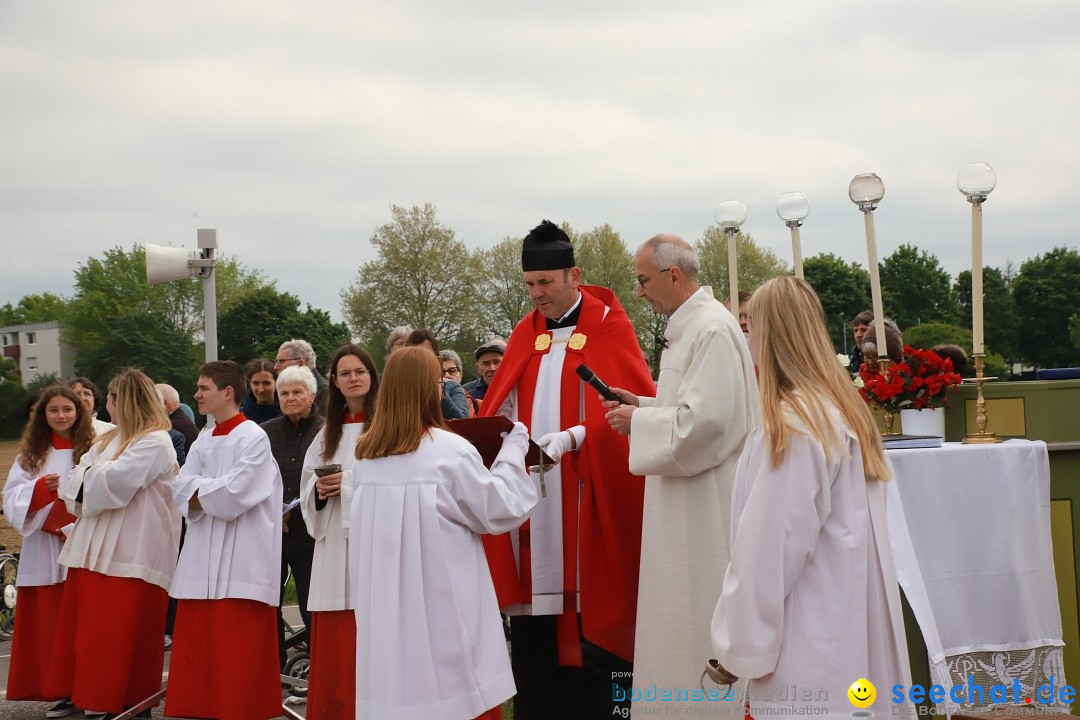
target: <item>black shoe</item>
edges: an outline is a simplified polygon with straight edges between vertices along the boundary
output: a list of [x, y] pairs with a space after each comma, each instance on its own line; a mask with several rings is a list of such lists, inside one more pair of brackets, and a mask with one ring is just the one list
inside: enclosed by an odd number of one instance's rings
[[78, 708], [68, 700], [62, 700], [51, 708], [46, 711], [45, 718], [62, 718], [70, 716], [78, 712]]

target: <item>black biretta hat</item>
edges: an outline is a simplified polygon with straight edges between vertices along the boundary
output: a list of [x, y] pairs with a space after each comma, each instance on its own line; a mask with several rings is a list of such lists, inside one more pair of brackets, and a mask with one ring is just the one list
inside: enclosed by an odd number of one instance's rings
[[524, 238], [522, 250], [522, 271], [551, 270], [573, 268], [576, 264], [574, 258], [573, 247], [569, 238], [557, 225], [545, 219]]

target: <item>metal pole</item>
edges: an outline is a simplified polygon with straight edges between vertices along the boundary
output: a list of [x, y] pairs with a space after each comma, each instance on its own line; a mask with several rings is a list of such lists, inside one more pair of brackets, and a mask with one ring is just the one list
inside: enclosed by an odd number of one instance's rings
[[201, 229], [197, 231], [199, 248], [203, 259], [209, 261], [209, 265], [202, 268], [201, 274], [203, 279], [204, 311], [205, 358], [207, 362], [218, 360], [217, 336], [216, 281], [214, 271], [214, 252], [218, 246], [215, 229]]
[[731, 312], [738, 320], [739, 314], [738, 281], [737, 272], [737, 240], [738, 228], [727, 228], [726, 232], [728, 236], [729, 288], [729, 303]]
[[800, 279], [804, 278], [799, 225], [797, 222], [789, 225], [791, 230], [791, 234], [793, 249], [794, 275]]

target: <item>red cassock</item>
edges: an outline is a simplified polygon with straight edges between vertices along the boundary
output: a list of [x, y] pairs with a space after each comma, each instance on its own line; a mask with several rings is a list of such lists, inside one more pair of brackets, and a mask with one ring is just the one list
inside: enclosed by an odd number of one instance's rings
[[354, 610], [312, 611], [311, 616], [311, 639], [309, 644], [311, 652], [306, 719], [311, 720], [335, 720], [355, 717], [356, 685], [356, 626]]
[[79, 708], [116, 713], [149, 697], [161, 689], [164, 658], [163, 633], [168, 597], [163, 588], [135, 578], [110, 576], [81, 568], [69, 568], [58, 615], [49, 674], [45, 683], [46, 694], [51, 697], [68, 697]]
[[[628, 472], [628, 439], [615, 433], [607, 422], [599, 394], [585, 387], [575, 372], [578, 365], [585, 364], [609, 385], [644, 396], [655, 397], [655, 387], [633, 327], [614, 293], [606, 288], [582, 285], [581, 313], [573, 335], [582, 337], [568, 343], [562, 371], [560, 409], [562, 430], [584, 423], [587, 437], [578, 452], [565, 454], [561, 460], [563, 493], [565, 608], [557, 620], [560, 664], [581, 665], [574, 590], [580, 593], [581, 629], [586, 640], [631, 662], [633, 658], [644, 489], [644, 479]], [[517, 387], [517, 418], [529, 427], [540, 362], [551, 346], [537, 337], [550, 336], [542, 314], [535, 309], [514, 327], [501, 363], [486, 394], [480, 415], [495, 415], [513, 388]], [[529, 566], [523, 562], [523, 573], [517, 571], [510, 534], [483, 537], [500, 607], [529, 601], [532, 592]], [[522, 547], [527, 548], [528, 522], [521, 529]], [[578, 416], [582, 396], [584, 400], [584, 420]], [[580, 575], [580, 588], [573, 587]]]
[[168, 687], [164, 712], [166, 717], [213, 718], [220, 720], [250, 720], [281, 717], [281, 688], [278, 667], [276, 611], [274, 607], [254, 600], [225, 598], [214, 600], [182, 599], [178, 601]]

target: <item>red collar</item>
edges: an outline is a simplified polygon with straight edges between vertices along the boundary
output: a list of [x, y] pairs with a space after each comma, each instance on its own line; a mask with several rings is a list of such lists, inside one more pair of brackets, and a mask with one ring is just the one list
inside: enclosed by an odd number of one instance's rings
[[212, 436], [221, 436], [229, 434], [233, 429], [246, 420], [246, 418], [242, 413], [238, 413], [228, 420], [215, 426], [212, 432]]
[[52, 432], [51, 444], [53, 448], [58, 450], [73, 449], [73, 439], [66, 439], [54, 432]]
[[343, 420], [343, 424], [358, 423], [364, 423], [367, 419], [366, 411], [361, 411], [354, 414], [346, 413]]

